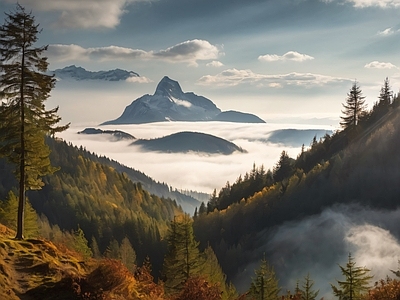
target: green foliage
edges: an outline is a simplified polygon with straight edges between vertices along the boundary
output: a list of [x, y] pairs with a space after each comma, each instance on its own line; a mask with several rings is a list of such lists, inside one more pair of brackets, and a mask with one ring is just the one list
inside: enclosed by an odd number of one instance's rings
[[212, 248], [209, 246], [203, 251], [204, 261], [202, 268], [201, 273], [206, 278], [209, 283], [214, 284], [219, 284], [222, 294], [222, 300], [228, 300], [237, 298], [237, 293], [235, 288], [231, 283], [227, 283], [227, 279], [224, 273]]
[[136, 254], [128, 238], [126, 237], [125, 236], [121, 243], [120, 248], [120, 258], [122, 263], [126, 266], [129, 271], [134, 272], [136, 268]]
[[348, 261], [345, 267], [339, 266], [341, 270], [343, 276], [345, 277], [343, 281], [338, 281], [338, 287], [332, 284], [331, 284], [334, 295], [340, 299], [338, 300], [351, 300], [362, 299], [362, 295], [367, 292], [370, 287], [369, 284], [373, 276], [369, 275], [370, 270], [364, 267], [357, 267], [355, 261], [349, 253]]
[[249, 298], [253, 300], [277, 300], [280, 289], [273, 267], [270, 266], [264, 257], [261, 261], [261, 264], [259, 268], [255, 270], [255, 276], [252, 280], [250, 288], [248, 292]]
[[301, 297], [300, 299], [303, 300], [316, 300], [317, 297], [319, 293], [319, 290], [313, 290], [314, 283], [313, 279], [312, 281], [309, 274], [307, 274], [304, 278], [302, 289], [299, 290]]
[[[16, 231], [17, 225], [18, 200], [18, 199], [12, 191], [10, 191], [6, 200], [4, 201], [0, 201], [0, 223]], [[28, 199], [26, 199], [26, 204], [24, 218], [25, 230], [24, 230], [26, 238], [33, 238], [37, 237], [39, 233], [38, 218], [36, 212], [31, 205]]]
[[88, 245], [88, 241], [85, 237], [83, 230], [78, 226], [78, 228], [74, 233], [74, 237], [72, 245], [69, 245], [76, 251], [81, 254], [85, 259], [89, 259], [93, 254], [89, 246]]
[[175, 217], [171, 224], [166, 238], [168, 245], [168, 251], [164, 260], [163, 272], [165, 280], [165, 289], [167, 294], [174, 294], [180, 292], [183, 288], [186, 281], [191, 277], [201, 274], [202, 264], [198, 247], [198, 243], [194, 237], [191, 218], [187, 215], [183, 215], [182, 217]]
[[48, 66], [47, 58], [42, 56], [47, 47], [34, 47], [39, 30], [34, 18], [31, 13], [27, 13], [23, 7], [17, 4], [15, 12], [11, 14], [6, 14], [5, 24], [0, 27], [0, 74], [0, 91], [5, 101], [0, 103], [0, 117], [2, 121], [0, 125], [0, 156], [4, 156], [12, 163], [16, 165], [15, 174], [19, 182], [19, 199], [17, 219], [17, 239], [22, 239], [24, 230], [25, 191], [41, 189], [43, 183], [41, 178], [45, 175], [53, 173], [56, 169], [51, 166], [49, 158], [49, 149], [44, 141], [44, 135], [65, 130], [69, 126], [54, 127], [61, 119], [56, 115], [58, 108], [45, 110], [44, 101], [48, 98], [56, 80], [51, 76], [45, 74]]

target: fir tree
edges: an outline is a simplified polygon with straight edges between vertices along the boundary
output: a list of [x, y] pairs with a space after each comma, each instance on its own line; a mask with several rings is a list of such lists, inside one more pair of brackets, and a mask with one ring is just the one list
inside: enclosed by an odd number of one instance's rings
[[53, 134], [67, 128], [69, 126], [54, 127], [61, 120], [57, 115], [58, 108], [50, 110], [45, 110], [44, 101], [48, 98], [56, 80], [51, 76], [45, 74], [48, 66], [47, 58], [41, 55], [48, 47], [34, 47], [39, 30], [34, 18], [31, 13], [27, 13], [23, 7], [17, 4], [15, 12], [6, 15], [5, 23], [0, 28], [0, 86], [0, 92], [5, 102], [1, 102], [0, 109], [0, 117], [2, 121], [0, 125], [0, 156], [5, 156], [9, 161], [17, 166], [15, 173], [19, 183], [19, 199], [17, 221], [17, 230], [16, 239], [23, 239], [25, 202], [26, 191], [40, 189], [43, 185], [42, 176], [53, 173], [56, 169], [50, 165], [49, 155], [50, 151], [44, 140], [45, 134]]
[[350, 253], [347, 261], [346, 267], [339, 266], [343, 275], [346, 278], [342, 281], [337, 280], [339, 287], [331, 284], [334, 295], [340, 299], [338, 300], [355, 300], [362, 299], [363, 294], [368, 291], [369, 287], [369, 282], [373, 276], [369, 275], [370, 270], [364, 267], [357, 267], [355, 262]]
[[345, 104], [342, 104], [344, 109], [342, 112], [345, 116], [341, 116], [342, 122], [339, 123], [344, 129], [348, 128], [352, 129], [356, 127], [360, 119], [366, 111], [365, 98], [362, 94], [362, 92], [357, 82], [355, 82], [347, 95], [346, 102]]
[[274, 269], [268, 263], [264, 257], [261, 261], [261, 265], [255, 272], [256, 277], [252, 279], [251, 287], [250, 288], [248, 294], [252, 300], [275, 300], [278, 298], [278, 294], [280, 290]]
[[291, 159], [288, 155], [286, 151], [282, 151], [279, 160], [274, 168], [273, 173], [273, 177], [276, 182], [279, 182], [292, 175], [293, 169], [293, 159]]
[[125, 237], [122, 241], [120, 247], [120, 256], [122, 263], [126, 266], [129, 271], [134, 272], [136, 267], [136, 253], [127, 237]]
[[206, 278], [209, 283], [214, 284], [219, 284], [222, 294], [222, 300], [228, 300], [237, 298], [237, 293], [235, 288], [232, 284], [228, 284], [226, 281], [227, 279], [225, 275], [211, 246], [208, 246], [204, 251], [203, 255], [205, 260], [202, 269], [202, 275]]
[[317, 297], [319, 293], [319, 290], [313, 290], [314, 281], [312, 280], [311, 279], [309, 274], [306, 274], [308, 275], [304, 277], [304, 281], [302, 287], [302, 288], [300, 291], [301, 296], [301, 300], [315, 300]]
[[199, 243], [195, 240], [192, 225], [192, 221], [188, 215], [186, 215], [179, 217], [175, 217], [171, 224], [167, 237], [168, 251], [164, 259], [163, 274], [165, 278], [165, 289], [168, 294], [173, 294], [182, 290], [186, 281], [191, 277], [199, 275], [201, 271], [201, 265], [200, 254], [198, 248]]
[[387, 110], [390, 105], [391, 105], [393, 97], [393, 93], [391, 90], [391, 89], [388, 77], [386, 77], [384, 81], [384, 84], [381, 89], [379, 97], [378, 106], [386, 110]]

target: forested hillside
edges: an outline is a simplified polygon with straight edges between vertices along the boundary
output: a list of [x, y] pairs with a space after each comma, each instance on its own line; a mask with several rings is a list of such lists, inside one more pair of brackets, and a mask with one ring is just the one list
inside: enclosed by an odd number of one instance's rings
[[312, 141], [309, 149], [304, 149], [296, 159], [289, 158], [284, 150], [274, 169], [265, 171], [263, 167], [254, 167], [250, 173], [239, 177], [235, 183], [227, 185], [213, 195], [207, 205], [201, 206], [194, 222], [195, 233], [203, 246], [210, 244], [214, 249], [225, 272], [231, 278], [242, 268], [252, 260], [253, 251], [259, 246], [258, 233], [273, 228], [288, 221], [299, 220], [309, 216], [321, 213], [325, 208], [342, 203], [344, 204], [357, 203], [365, 207], [385, 209], [396, 209], [400, 203], [400, 151], [400, 113], [398, 97], [390, 104], [382, 105], [378, 102], [370, 112], [364, 111], [356, 126], [348, 126], [332, 135], [327, 135], [319, 141]]
[[[82, 149], [69, 145], [65, 142], [49, 138], [47, 141], [52, 150], [50, 158], [53, 165], [60, 167], [60, 170], [44, 178], [45, 186], [40, 191], [28, 191], [27, 196], [38, 215], [42, 215], [47, 218], [51, 226], [57, 226], [63, 231], [77, 230], [79, 226], [83, 231], [91, 246], [97, 245], [101, 254], [116, 245], [120, 245], [126, 236], [136, 252], [138, 263], [142, 262], [146, 256], [150, 257], [156, 271], [160, 268], [166, 247], [161, 241], [161, 237], [165, 235], [170, 221], [173, 217], [183, 213], [174, 201], [153, 195], [143, 189], [141, 183], [133, 183], [127, 174], [119, 172], [109, 165], [98, 162], [107, 159], [98, 157]], [[2, 159], [0, 163], [0, 199], [6, 199], [9, 190], [16, 190], [17, 184], [12, 173], [12, 166]]]

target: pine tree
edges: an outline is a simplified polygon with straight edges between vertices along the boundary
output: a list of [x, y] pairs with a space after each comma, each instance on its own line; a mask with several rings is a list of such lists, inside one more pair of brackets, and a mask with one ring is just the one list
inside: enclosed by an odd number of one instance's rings
[[128, 238], [126, 236], [122, 241], [120, 247], [120, 256], [122, 263], [126, 266], [129, 271], [134, 272], [136, 267], [136, 253], [133, 248]]
[[273, 173], [273, 175], [275, 182], [279, 182], [283, 180], [289, 176], [292, 175], [293, 169], [293, 159], [291, 159], [288, 155], [286, 151], [282, 151], [279, 160], [274, 168]]
[[81, 254], [86, 259], [92, 257], [93, 253], [91, 249], [88, 245], [88, 241], [85, 237], [83, 230], [78, 226], [78, 229], [74, 232], [73, 236], [74, 238], [72, 248]]
[[302, 286], [302, 290], [300, 290], [301, 296], [301, 300], [315, 300], [319, 293], [319, 290], [315, 291], [316, 290], [313, 290], [314, 281], [310, 279], [310, 275], [308, 273], [307, 276], [304, 277], [304, 281]]
[[208, 246], [204, 251], [203, 255], [205, 260], [202, 269], [201, 273], [207, 280], [211, 284], [219, 284], [222, 294], [222, 300], [228, 300], [237, 298], [237, 294], [236, 290], [233, 285], [226, 282], [227, 279], [225, 275], [211, 246]]
[[386, 110], [387, 110], [390, 105], [391, 105], [393, 97], [393, 93], [391, 90], [391, 89], [388, 77], [386, 77], [384, 81], [384, 84], [381, 89], [379, 97], [378, 106]]
[[331, 284], [334, 295], [340, 299], [338, 300], [353, 300], [362, 299], [363, 294], [368, 291], [369, 287], [369, 282], [373, 276], [369, 275], [370, 270], [364, 267], [357, 267], [355, 262], [350, 253], [347, 261], [346, 267], [339, 266], [344, 277], [345, 277], [344, 281], [338, 281], [339, 288]]
[[360, 119], [366, 112], [365, 98], [366, 97], [362, 96], [362, 92], [357, 82], [355, 82], [347, 95], [346, 102], [347, 103], [343, 104], [344, 110], [341, 111], [345, 116], [341, 116], [342, 122], [339, 123], [344, 129], [348, 128], [352, 129], [356, 127]]
[[275, 300], [278, 298], [278, 294], [280, 290], [277, 278], [276, 278], [274, 269], [268, 263], [264, 257], [261, 261], [261, 265], [255, 272], [256, 277], [252, 279], [251, 287], [250, 288], [248, 294], [252, 300]]
[[198, 248], [199, 243], [195, 240], [192, 225], [192, 221], [188, 215], [183, 215], [185, 216], [176, 217], [171, 222], [171, 226], [167, 235], [168, 251], [164, 259], [163, 274], [165, 278], [165, 289], [167, 294], [174, 294], [182, 290], [186, 281], [191, 277], [199, 275], [201, 271], [201, 265], [200, 254]]
[[48, 66], [47, 58], [42, 55], [48, 46], [34, 48], [39, 30], [34, 18], [31, 13], [27, 13], [23, 7], [17, 4], [15, 12], [6, 15], [5, 23], [0, 28], [0, 93], [4, 100], [0, 105], [0, 117], [2, 121], [0, 125], [0, 156], [4, 156], [12, 163], [16, 165], [15, 173], [19, 183], [19, 199], [17, 221], [17, 230], [16, 239], [23, 239], [24, 226], [25, 196], [27, 190], [36, 190], [43, 187], [42, 176], [53, 173], [56, 169], [50, 165], [49, 155], [50, 151], [45, 142], [45, 134], [53, 134], [65, 129], [69, 126], [55, 127], [61, 118], [57, 116], [58, 108], [45, 110], [44, 101], [48, 98], [56, 80], [51, 76], [45, 74]]

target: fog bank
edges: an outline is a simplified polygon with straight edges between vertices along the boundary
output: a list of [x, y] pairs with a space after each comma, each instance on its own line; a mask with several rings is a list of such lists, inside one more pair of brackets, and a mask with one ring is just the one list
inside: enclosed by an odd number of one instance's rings
[[376, 281], [383, 279], [387, 276], [395, 277], [390, 270], [397, 270], [400, 253], [400, 230], [398, 223], [400, 216], [400, 209], [393, 211], [380, 211], [368, 209], [355, 205], [347, 206], [342, 205], [324, 210], [320, 215], [307, 218], [301, 221], [287, 223], [271, 231], [262, 233], [258, 237], [263, 246], [254, 251], [254, 262], [248, 265], [244, 271], [233, 281], [239, 289], [244, 290], [248, 288], [250, 279], [254, 274], [254, 268], [257, 268], [263, 254], [266, 253], [267, 260], [274, 266], [283, 292], [287, 290], [294, 290], [297, 279], [301, 282], [308, 273], [315, 282], [314, 289], [320, 289], [319, 299], [323, 296], [325, 300], [334, 298], [331, 291], [330, 283], [337, 284], [337, 280], [343, 280], [338, 264], [344, 267], [347, 262], [349, 252], [353, 257], [357, 266], [367, 267], [374, 276], [371, 285]]

